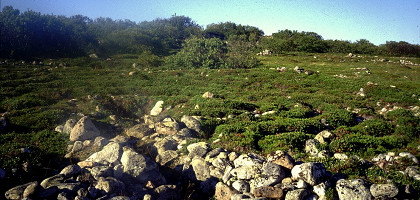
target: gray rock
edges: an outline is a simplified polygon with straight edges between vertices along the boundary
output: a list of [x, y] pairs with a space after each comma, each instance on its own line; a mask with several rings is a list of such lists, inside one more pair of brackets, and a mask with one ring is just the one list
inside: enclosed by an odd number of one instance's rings
[[238, 193], [236, 190], [230, 187], [222, 182], [219, 182], [216, 184], [215, 197], [218, 200], [230, 200], [232, 196]]
[[348, 156], [346, 154], [340, 153], [334, 153], [334, 158], [338, 159], [339, 160], [344, 161], [348, 159]]
[[58, 125], [54, 130], [57, 132], [62, 133], [64, 128], [64, 125]]
[[309, 192], [305, 189], [298, 189], [290, 191], [289, 191], [286, 193], [285, 200], [301, 200], [305, 199], [305, 197], [309, 195]]
[[4, 132], [2, 131], [5, 130], [8, 126], [8, 121], [6, 117], [2, 116], [0, 118], [0, 133]]
[[281, 180], [279, 176], [270, 176], [262, 174], [258, 176], [251, 180], [251, 188], [256, 188], [264, 186], [273, 186], [278, 183], [282, 181]]
[[329, 181], [327, 181], [322, 183], [321, 183], [317, 185], [314, 185], [313, 187], [313, 191], [317, 196], [321, 198], [324, 197], [325, 197], [326, 194], [328, 189], [332, 186], [331, 185]]
[[298, 73], [302, 73], [304, 70], [305, 69], [298, 67], [300, 66], [296, 66], [294, 69], [294, 71]]
[[309, 155], [313, 157], [317, 157], [317, 156], [319, 152], [319, 151], [317, 147], [318, 143], [319, 144], [321, 143], [317, 140], [313, 139], [310, 139], [306, 141], [305, 146], [305, 152], [308, 153], [309, 153]]
[[99, 137], [96, 137], [93, 143], [93, 146], [98, 148], [101, 149], [106, 145], [107, 145], [109, 141], [105, 138], [101, 136], [97, 136]]
[[334, 138], [334, 134], [327, 130], [325, 130], [321, 132], [316, 135], [314, 139], [318, 141], [319, 143], [324, 144], [329, 142]]
[[178, 153], [176, 151], [172, 150], [168, 150], [159, 154], [156, 158], [156, 162], [163, 166], [169, 164], [178, 157]]
[[210, 172], [210, 176], [220, 179], [222, 179], [224, 174], [224, 170], [223, 170], [219, 168], [217, 168], [213, 166], [209, 166]]
[[59, 191], [57, 186], [52, 186], [48, 188], [40, 191], [38, 195], [40, 199], [51, 198], [57, 194], [58, 192]]
[[142, 155], [129, 148], [124, 148], [124, 152], [121, 158], [121, 162], [124, 167], [124, 173], [132, 177], [141, 183], [147, 183], [145, 182], [150, 181], [155, 184], [160, 185], [166, 183], [166, 181], [159, 171], [159, 166], [148, 157]]
[[86, 161], [91, 161], [106, 164], [113, 163], [117, 163], [120, 158], [121, 158], [122, 154], [122, 148], [120, 144], [115, 142], [111, 142], [105, 146], [102, 150], [91, 155]]
[[123, 177], [124, 170], [124, 166], [121, 164], [114, 166], [113, 171], [114, 169], [113, 173], [115, 178], [120, 179]]
[[70, 134], [73, 128], [77, 122], [75, 119], [70, 119], [68, 120], [67, 120], [63, 128], [63, 131], [61, 132], [66, 133]]
[[154, 125], [155, 127], [156, 132], [160, 134], [169, 135], [173, 135], [177, 133], [180, 129], [181, 127], [178, 122], [171, 118], [165, 118], [163, 121], [159, 122], [158, 122]]
[[200, 132], [202, 128], [201, 125], [200, 121], [193, 117], [184, 115], [181, 119], [181, 123], [182, 121], [188, 128], [193, 130], [198, 133]]
[[122, 196], [116, 196], [109, 199], [110, 200], [130, 200], [130, 197]]
[[269, 155], [268, 154], [267, 161], [270, 162], [271, 162], [286, 168], [287, 169], [291, 170], [294, 166], [294, 159], [289, 155], [286, 152], [282, 151], [277, 151], [273, 153]]
[[337, 181], [336, 185], [336, 189], [340, 200], [354, 199], [367, 200], [371, 200], [372, 198], [369, 188], [366, 187], [366, 183], [362, 179], [358, 179], [350, 180], [341, 179]]
[[393, 184], [374, 184], [370, 186], [370, 191], [373, 197], [381, 199], [389, 199], [393, 198], [398, 195], [399, 189], [398, 191], [398, 187]]
[[252, 194], [256, 197], [264, 197], [276, 199], [281, 199], [284, 197], [284, 193], [282, 189], [277, 187], [267, 186], [263, 186], [265, 187], [260, 187], [253, 190]]
[[208, 153], [206, 156], [206, 160], [208, 156], [208, 158], [213, 158], [217, 156], [222, 152], [224, 152], [226, 151], [222, 148], [216, 148], [214, 149], [209, 152]]
[[39, 187], [39, 183], [36, 181], [32, 182], [30, 182], [28, 186], [27, 186], [23, 192], [23, 198], [34, 198], [35, 195]]
[[257, 155], [251, 153], [249, 154], [243, 154], [233, 161], [234, 163], [235, 168], [237, 168], [243, 166], [259, 168], [261, 169], [264, 162], [264, 159], [260, 157]]
[[102, 191], [109, 194], [114, 193], [122, 193], [125, 189], [125, 184], [122, 182], [112, 177], [108, 177], [104, 178], [105, 177], [100, 177], [95, 187], [97, 190]]
[[114, 175], [113, 172], [113, 168], [108, 166], [96, 166], [88, 169], [93, 177], [96, 179], [98, 179], [100, 177], [110, 177]]
[[204, 157], [206, 155], [210, 148], [208, 143], [204, 142], [197, 142], [199, 143], [194, 143], [187, 146], [187, 149], [189, 153], [189, 157], [193, 158], [193, 157], [197, 156], [200, 157]]
[[148, 136], [152, 134], [154, 132], [153, 129], [149, 128], [150, 127], [146, 124], [138, 124], [124, 131], [127, 136], [138, 138], [140, 139], [146, 136]]
[[214, 94], [210, 92], [205, 92], [202, 96], [202, 98], [205, 98], [210, 99], [214, 98]]
[[238, 191], [240, 193], [246, 193], [250, 192], [250, 184], [247, 182], [242, 180], [238, 180], [232, 183], [232, 187]]
[[79, 182], [75, 183], [62, 183], [57, 185], [57, 187], [60, 193], [61, 192], [66, 192], [68, 194], [76, 194], [77, 192], [81, 187], [81, 183]]
[[71, 152], [74, 153], [82, 150], [83, 148], [83, 142], [81, 141], [75, 141], [73, 145], [72, 150]]
[[76, 124], [71, 131], [70, 136], [70, 141], [85, 140], [92, 139], [100, 135], [100, 133], [99, 131], [92, 122], [89, 117], [85, 116], [86, 117], [82, 117]]
[[178, 142], [173, 139], [170, 137], [165, 137], [165, 138], [161, 140], [156, 142], [154, 145], [156, 147], [157, 151], [158, 154], [162, 154], [162, 153], [167, 151], [170, 150], [177, 150]]
[[286, 176], [285, 172], [281, 166], [274, 163], [265, 163], [263, 166], [262, 170], [262, 174], [264, 174], [270, 176], [278, 176], [278, 179], [280, 179], [280, 182]]
[[221, 169], [224, 170], [229, 164], [226, 159], [216, 158], [212, 161], [212, 164], [213, 166]]
[[66, 177], [64, 178], [69, 178], [77, 175], [80, 174], [81, 170], [81, 167], [77, 165], [72, 164], [74, 165], [69, 165], [63, 169], [61, 170], [60, 174], [62, 174]]
[[209, 166], [204, 159], [199, 157], [194, 157], [196, 158], [193, 158], [190, 165], [192, 166], [195, 175], [195, 179], [199, 181], [204, 181], [210, 178], [210, 171]]
[[219, 182], [218, 179], [210, 178], [211, 179], [207, 179], [207, 180], [200, 183], [200, 191], [206, 194], [214, 194], [216, 185]]
[[233, 171], [233, 167], [229, 165], [229, 166], [226, 167], [225, 172], [222, 178], [223, 183], [227, 183], [228, 182], [232, 175], [231, 174], [232, 169]]
[[40, 184], [42, 187], [46, 189], [47, 188], [58, 185], [61, 183], [63, 183], [65, 179], [65, 176], [62, 174], [59, 174], [55, 175], [51, 177], [44, 179]]
[[298, 165], [294, 166], [291, 172], [292, 174], [292, 179], [297, 180], [301, 179], [313, 186], [319, 184], [327, 178], [326, 176], [327, 174], [324, 166], [322, 163], [318, 163], [308, 162], [309, 163], [305, 163]]
[[241, 166], [236, 168], [231, 171], [231, 175], [237, 177], [238, 179], [247, 180], [257, 177], [257, 175], [261, 174], [261, 166], [255, 165], [251, 165], [249, 166]]
[[150, 113], [151, 116], [156, 116], [160, 114], [163, 110], [163, 107], [164, 101], [158, 101], [152, 109]]

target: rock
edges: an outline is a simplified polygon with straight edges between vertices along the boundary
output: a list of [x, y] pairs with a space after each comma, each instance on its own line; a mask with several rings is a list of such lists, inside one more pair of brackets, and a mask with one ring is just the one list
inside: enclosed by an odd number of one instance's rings
[[163, 200], [172, 200], [181, 199], [181, 194], [180, 196], [179, 189], [175, 186], [177, 185], [162, 185], [154, 189], [154, 191], [156, 198], [154, 199]]
[[85, 116], [80, 119], [73, 128], [70, 134], [70, 141], [85, 140], [92, 139], [100, 135], [100, 133], [99, 131], [92, 122], [89, 117]]
[[399, 190], [398, 189], [394, 184], [374, 184], [370, 186], [370, 191], [372, 195], [375, 199], [391, 199], [398, 195]]
[[206, 161], [207, 160], [211, 158], [213, 158], [217, 156], [222, 152], [224, 152], [226, 151], [222, 148], [216, 148], [207, 153], [206, 157]]
[[369, 190], [370, 189], [365, 186], [366, 183], [361, 179], [357, 179], [349, 180], [341, 179], [337, 181], [336, 185], [336, 189], [340, 200], [354, 199], [367, 200], [371, 200], [372, 198], [371, 194]]
[[59, 191], [57, 186], [52, 186], [48, 188], [40, 191], [38, 195], [39, 197], [39, 199], [50, 199], [58, 193], [58, 191]]
[[172, 150], [168, 150], [163, 152], [156, 157], [156, 163], [157, 161], [160, 165], [164, 166], [171, 163], [171, 161], [175, 160], [178, 156], [178, 153], [176, 151]]
[[318, 158], [324, 159], [329, 158], [330, 158], [332, 153], [327, 150], [322, 150], [315, 156]]
[[270, 162], [271, 162], [286, 168], [290, 170], [294, 167], [294, 160], [291, 156], [286, 153], [282, 151], [277, 151], [273, 153], [269, 155], [268, 154], [267, 161]]
[[79, 189], [81, 188], [81, 183], [79, 182], [75, 182], [77, 183], [62, 183], [57, 185], [57, 187], [60, 193], [60, 191], [62, 191], [67, 193], [68, 194], [76, 194]]
[[64, 182], [65, 178], [66, 177], [62, 174], [58, 174], [56, 175], [55, 175], [51, 177], [44, 179], [40, 184], [42, 187], [46, 189], [50, 187], [58, 185]]
[[105, 146], [102, 150], [91, 155], [86, 161], [90, 161], [94, 162], [107, 164], [110, 163], [117, 163], [121, 157], [122, 153], [122, 148], [120, 144], [115, 142], [111, 142]]
[[253, 190], [253, 192], [252, 192], [255, 197], [264, 197], [276, 199], [280, 199], [284, 197], [283, 190], [280, 188], [269, 186], [263, 186], [265, 187], [260, 187]]
[[254, 165], [252, 166], [241, 166], [236, 168], [231, 171], [231, 175], [232, 175], [238, 178], [238, 179], [247, 180], [252, 179], [256, 177], [260, 174], [261, 166]]
[[89, 57], [92, 58], [97, 59], [98, 57], [98, 55], [94, 53], [93, 54], [89, 54]]
[[156, 142], [154, 145], [156, 147], [158, 155], [159, 154], [161, 154], [166, 151], [171, 150], [177, 150], [178, 142], [169, 137], [165, 137], [165, 138], [161, 140]]
[[192, 166], [195, 176], [195, 180], [202, 181], [204, 181], [210, 178], [210, 171], [209, 167], [206, 163], [204, 159], [199, 157], [194, 157], [196, 158], [193, 158], [190, 165]]
[[77, 122], [75, 119], [70, 119], [68, 120], [67, 120], [63, 128], [63, 132], [62, 130], [63, 133], [68, 133], [69, 135]]
[[262, 174], [269, 176], [277, 176], [280, 181], [284, 178], [286, 177], [286, 175], [282, 167], [281, 166], [274, 163], [265, 163], [263, 166], [262, 170]]
[[98, 181], [95, 187], [97, 190], [102, 191], [109, 194], [116, 193], [122, 193], [125, 189], [125, 184], [122, 182], [112, 177], [108, 177], [104, 178], [105, 177], [99, 177]]
[[333, 133], [329, 132], [331, 131], [325, 130], [321, 132], [316, 135], [314, 139], [318, 141], [319, 143], [324, 144], [330, 142], [334, 137]]
[[228, 154], [229, 161], [232, 162], [239, 157], [239, 154], [235, 152], [232, 152]]
[[81, 141], [75, 141], [74, 145], [73, 143], [72, 151], [70, 152], [74, 153], [82, 150], [83, 148], [83, 142]]
[[216, 185], [215, 195], [215, 199], [218, 200], [230, 200], [232, 195], [237, 194], [237, 192], [236, 190], [221, 182], [218, 182]]
[[415, 164], [419, 164], [419, 162], [417, 158], [413, 155], [410, 153], [406, 152], [402, 152], [398, 154], [400, 155], [398, 156], [402, 157], [406, 157], [411, 159]]
[[23, 193], [23, 198], [34, 198], [35, 195], [39, 187], [39, 183], [36, 181], [32, 182], [31, 182], [25, 189]]
[[1, 116], [0, 119], [0, 133], [1, 133], [7, 128], [9, 123], [8, 122], [7, 118], [3, 116]]
[[309, 76], [314, 74], [314, 72], [310, 70], [305, 70], [305, 72], [304, 73]]
[[210, 99], [214, 98], [214, 94], [210, 92], [205, 92], [202, 96], [202, 98]]
[[344, 161], [348, 159], [348, 156], [346, 154], [340, 153], [334, 153], [334, 158], [338, 159], [339, 160]]
[[294, 71], [298, 73], [302, 73], [304, 70], [305, 69], [298, 67], [300, 66], [296, 66], [294, 69]]
[[309, 163], [305, 163], [298, 165], [296, 165], [291, 171], [293, 180], [297, 180], [301, 179], [303, 180], [307, 183], [311, 185], [311, 186], [316, 185], [320, 183], [325, 179], [326, 179], [327, 174], [324, 166], [322, 163], [318, 163], [308, 162]]
[[313, 192], [317, 195], [322, 199], [323, 198], [325, 199], [326, 194], [329, 187], [331, 187], [331, 185], [329, 181], [327, 181], [322, 183], [321, 183], [317, 185], [314, 185], [313, 188]]
[[132, 177], [141, 183], [146, 183], [147, 181], [151, 181], [155, 184], [160, 185], [166, 183], [166, 181], [159, 171], [159, 166], [148, 157], [141, 155], [129, 148], [124, 148], [124, 152], [121, 158], [121, 162], [124, 167], [124, 173]]
[[[62, 133], [64, 128], [64, 126], [62, 125], [58, 125], [55, 129], [56, 132]], [[1, 129], [1, 128], [0, 127], [0, 129]]]
[[224, 174], [224, 169], [213, 167], [215, 166], [209, 166], [210, 172], [210, 176], [220, 179], [222, 179]]
[[233, 161], [234, 163], [235, 168], [242, 167], [240, 166], [253, 167], [259, 168], [261, 169], [264, 162], [264, 159], [254, 154], [250, 153], [248, 154], [243, 154]]
[[197, 142], [199, 143], [194, 143], [187, 146], [187, 149], [189, 153], [189, 155], [192, 159], [195, 156], [204, 157], [206, 155], [210, 148], [208, 143], [204, 142]]
[[6, 191], [5, 194], [6, 199], [18, 200], [23, 198], [23, 196], [25, 189], [29, 186], [36, 184], [38, 184], [38, 182], [34, 181], [36, 182], [32, 182], [25, 184], [14, 187]]
[[308, 153], [309, 153], [309, 155], [313, 157], [317, 157], [317, 156], [319, 152], [318, 148], [317, 147], [318, 143], [319, 144], [321, 143], [317, 140], [313, 139], [308, 139], [310, 140], [306, 140], [305, 147], [305, 152]]
[[295, 190], [289, 191], [286, 193], [285, 200], [304, 200], [307, 195], [309, 195], [309, 192], [305, 189], [297, 189]]
[[61, 170], [60, 174], [63, 174], [65, 178], [69, 178], [77, 175], [80, 174], [81, 170], [81, 167], [77, 165], [68, 165], [68, 166]]
[[282, 178], [281, 180], [279, 176], [271, 176], [263, 174], [262, 174], [258, 176], [251, 180], [251, 188], [256, 188], [266, 186], [273, 186], [278, 183], [281, 182]]
[[250, 192], [250, 186], [248, 182], [242, 180], [238, 180], [232, 183], [232, 187], [238, 191], [240, 193], [246, 193]]
[[229, 166], [226, 167], [225, 172], [222, 178], [222, 181], [225, 183], [227, 183], [232, 175], [231, 174], [232, 169], [233, 171], [233, 167], [229, 165]]
[[98, 148], [101, 149], [106, 145], [107, 145], [109, 141], [105, 138], [101, 136], [97, 136], [99, 137], [96, 137], [93, 143], [93, 146]]
[[200, 121], [198, 120], [193, 117], [184, 115], [181, 119], [181, 123], [182, 121], [188, 128], [193, 130], [198, 133], [200, 132], [202, 128], [201, 125]]
[[155, 124], [155, 128], [156, 132], [161, 134], [168, 135], [173, 135], [177, 133], [180, 129], [180, 127], [179, 123], [174, 120], [170, 118], [165, 118], [164, 121], [158, 122]]
[[130, 71], [132, 72], [129, 72], [128, 76], [132, 76], [136, 74], [136, 72], [134, 71]]
[[96, 180], [100, 177], [109, 177], [113, 176], [113, 168], [109, 166], [96, 166], [88, 169], [91, 174]]
[[156, 116], [160, 114], [163, 110], [163, 107], [162, 107], [164, 103], [164, 101], [158, 101], [152, 109], [150, 113], [151, 116]]
[[149, 128], [149, 126], [145, 124], [137, 124], [130, 128], [125, 130], [125, 135], [130, 136], [128, 137], [133, 137], [141, 139], [142, 138], [146, 136], [147, 136], [151, 135], [154, 131], [153, 129]]

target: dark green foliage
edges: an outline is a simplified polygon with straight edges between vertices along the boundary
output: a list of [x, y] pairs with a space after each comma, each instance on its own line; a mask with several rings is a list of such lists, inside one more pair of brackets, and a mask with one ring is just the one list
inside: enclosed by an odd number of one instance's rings
[[382, 119], [369, 119], [371, 120], [366, 120], [363, 122], [351, 128], [352, 132], [356, 132], [368, 135], [377, 136], [379, 137], [382, 136], [388, 135], [394, 132], [394, 130], [392, 124]]
[[377, 137], [368, 135], [356, 134], [347, 134], [339, 138], [332, 141], [329, 146], [330, 150], [334, 152], [344, 152], [355, 155], [359, 155], [364, 157], [369, 156], [374, 156], [375, 154], [387, 152], [387, 150], [392, 149], [396, 149], [401, 148], [409, 143], [408, 137], [397, 136], [391, 135], [393, 136], [389, 136]]
[[258, 143], [259, 148], [263, 150], [264, 153], [270, 153], [277, 150], [282, 150], [287, 151], [291, 150], [295, 152], [295, 153], [302, 152], [303, 152], [304, 146], [307, 139], [310, 139], [314, 137], [312, 134], [308, 134], [301, 132], [287, 132], [283, 133], [274, 135], [268, 135], [259, 140]]
[[413, 113], [407, 110], [401, 109], [396, 109], [396, 110], [388, 112], [386, 116], [386, 117], [394, 122], [396, 126], [395, 131], [396, 134], [403, 135], [407, 136], [411, 138], [415, 138], [419, 136], [420, 134], [420, 117], [417, 117], [413, 115]]
[[323, 116], [325, 116], [327, 124], [335, 128], [339, 127], [340, 126], [354, 126], [357, 122], [354, 114], [346, 110], [342, 109], [335, 109], [337, 110], [330, 111], [323, 114]]

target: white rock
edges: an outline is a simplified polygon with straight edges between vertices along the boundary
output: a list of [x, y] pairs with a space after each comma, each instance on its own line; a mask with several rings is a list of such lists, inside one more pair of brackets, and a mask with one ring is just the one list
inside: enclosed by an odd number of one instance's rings
[[150, 115], [155, 116], [159, 115], [163, 110], [163, 107], [164, 101], [158, 101], [152, 109], [150, 113]]

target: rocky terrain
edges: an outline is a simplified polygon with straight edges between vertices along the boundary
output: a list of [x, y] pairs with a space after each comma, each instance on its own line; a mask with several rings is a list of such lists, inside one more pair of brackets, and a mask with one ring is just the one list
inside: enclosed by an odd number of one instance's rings
[[[360, 179], [346, 179], [339, 173], [334, 174], [326, 170], [322, 162], [298, 162], [284, 151], [277, 151], [265, 157], [252, 153], [240, 154], [220, 148], [211, 149], [210, 144], [196, 140], [201, 128], [200, 117], [184, 116], [180, 122], [164, 114], [163, 101], [158, 101], [148, 116], [144, 116], [144, 122], [125, 130], [123, 134], [110, 138], [105, 138], [87, 115], [78, 120], [70, 119], [63, 125], [57, 127], [56, 131], [69, 133], [70, 143], [66, 157], [73, 157], [88, 154], [84, 160], [66, 167], [59, 173], [40, 182], [36, 181], [14, 187], [5, 193], [6, 199], [173, 199], [193, 199], [214, 197], [216, 199], [231, 200], [250, 199], [329, 199], [334, 197], [334, 191], [339, 199], [386, 199], [415, 198], [417, 193], [412, 186], [399, 187], [391, 181], [369, 185], [368, 181]], [[364, 160], [359, 157], [319, 150], [317, 145], [329, 142], [334, 135], [326, 130], [319, 133], [315, 138], [306, 141], [305, 151], [314, 158], [332, 157], [338, 160], [356, 160], [357, 162], [374, 164], [383, 168], [405, 158], [417, 164], [416, 166], [409, 166], [401, 173], [420, 181], [417, 157], [404, 152], [397, 154], [391, 152], [379, 155], [370, 160]], [[0, 175], [4, 178], [4, 171], [0, 170]]]

